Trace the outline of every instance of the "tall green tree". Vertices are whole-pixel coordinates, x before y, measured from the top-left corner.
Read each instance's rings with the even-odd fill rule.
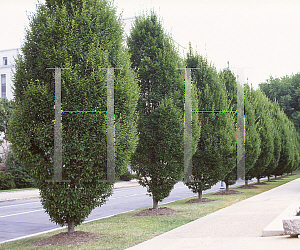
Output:
[[[184,163],[184,88],[184,71],[177,68],[182,68],[182,62],[175,48],[170,35],[167,35],[162,26],[162,22],[152,9],[149,14],[147,13],[141,15],[136,18],[127,41],[131,58],[132,68],[137,72],[139,85],[141,90],[137,108],[138,116],[138,129],[139,139],[136,151],[132,158],[132,168],[138,175],[139,183],[147,188],[149,194],[153,199],[153,208],[157,210],[159,202],[169,195],[174,186],[182,176]],[[194,124],[194,139],[199,134],[196,121]]]
[[[55,84],[53,71],[46,69],[57,67],[66,69],[62,70],[61,93],[62,91],[62,110],[90,110],[105,111],[107,107],[107,84],[106,71],[102,68],[122,68],[115,71],[115,159],[117,176],[125,172],[131,154],[135,149],[137,138],[134,118],[138,95],[138,86],[135,79],[135,73],[131,70],[129,56],[123,45],[123,32],[121,18],[116,15],[116,10],[110,2],[105,0],[98,1],[90,0],[46,0],[45,4],[38,5],[36,13],[32,15],[30,24],[22,49],[22,54],[16,59],[16,70],[14,76],[14,92],[16,104],[9,125],[9,139],[12,144],[13,150],[19,160],[32,174],[37,186],[40,190],[42,204],[52,221],[62,226],[67,224],[69,233],[75,232],[73,227],[83,222],[93,209],[104,204],[112,192],[112,183],[106,181],[107,169],[106,126],[107,116],[105,112],[87,113],[62,113],[62,178],[71,182],[46,182],[53,179],[54,173],[54,110]]]
[[[229,111],[236,111],[237,109],[237,102],[238,98],[237,93],[237,81],[235,76],[228,67],[219,73],[221,81],[225,84],[228,102],[229,102]],[[225,176],[223,180],[225,183],[226,187],[226,191],[229,191],[229,186],[234,184],[236,182],[237,176],[237,168],[235,167]],[[235,129],[237,129],[236,122],[237,118],[237,114],[233,115],[235,123],[231,126],[235,126]],[[229,160],[229,164],[232,164],[232,159],[227,159]],[[235,159],[237,158],[237,156],[232,156],[234,159],[239,160],[241,159]],[[240,96],[242,102],[244,101],[242,96],[241,98]]]
[[[289,125],[290,121],[285,113],[280,109],[277,114],[279,127],[279,132],[281,136],[281,147],[280,156],[277,167],[273,170],[273,175],[274,173],[275,177],[281,175],[287,171],[288,167],[292,160],[292,149],[293,151],[292,139],[291,130],[290,132]]]
[[[185,183],[193,192],[198,193],[198,198],[202,199],[202,191],[209,189],[213,185],[224,178],[236,165],[235,157],[236,151],[234,117],[233,113],[209,112],[212,111],[218,111],[229,110],[229,105],[227,97],[225,84],[221,81],[215,68],[207,62],[207,60],[198,54],[193,52],[191,44],[186,59],[186,65],[190,68],[198,68],[193,71],[192,78],[195,83],[196,87],[199,92],[199,110],[208,112],[199,112],[199,117],[201,128],[201,134],[197,149],[193,157],[193,161],[192,176],[190,181]]]
[[[289,163],[284,171],[284,173],[289,173],[293,171],[297,168],[299,167],[298,154],[299,156],[299,144],[297,132],[294,125],[292,121],[289,120],[288,124],[287,122],[287,125],[289,129],[289,136],[288,140],[290,141],[290,145],[291,145],[289,149],[290,162]]]
[[[268,109],[268,100],[266,96],[259,90],[254,90],[256,91],[251,91],[252,95],[252,102],[254,106],[256,122],[257,124],[257,129],[259,133],[261,141],[261,152],[257,160],[252,168],[248,171],[247,175],[251,178],[257,178],[258,182],[264,175],[264,171],[271,161],[273,156],[274,150],[274,137],[271,117],[270,112]]]
[[[269,181],[272,174],[273,176],[274,171],[277,167],[279,162],[281,149],[281,143],[282,137],[281,139],[282,134],[280,132],[279,116],[279,112],[280,108],[279,109],[278,103],[270,102],[269,103],[269,107],[268,109],[270,112],[271,117],[272,121],[273,133],[274,145],[274,149],[270,163],[267,165],[265,171],[264,169],[263,175],[268,177]]]
[[[246,84],[245,87],[245,184],[247,187],[249,179],[251,179],[251,176],[249,176],[249,172],[256,162],[261,152],[261,140],[257,127],[257,120],[255,114],[255,107],[252,103],[253,99],[251,97],[251,92],[253,91],[252,87],[250,88],[249,84]]]

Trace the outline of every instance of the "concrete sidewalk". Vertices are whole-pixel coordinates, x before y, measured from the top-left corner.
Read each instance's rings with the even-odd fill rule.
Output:
[[[300,178],[273,189],[247,199],[208,215],[142,243],[127,249],[134,250],[157,250],[162,249],[166,250],[199,249],[210,250],[218,249],[227,250],[270,249],[274,250],[285,249],[300,249],[300,239],[287,236],[262,237],[262,231],[280,214],[291,204],[300,201]]]
[[[0,192],[0,202],[10,201],[25,200],[32,199],[36,199],[40,197],[39,193],[39,189],[30,189],[32,190],[13,191],[4,192]],[[136,180],[133,180],[129,181],[121,181],[114,184],[114,189],[126,188],[130,187],[134,187],[139,186],[138,181]]]

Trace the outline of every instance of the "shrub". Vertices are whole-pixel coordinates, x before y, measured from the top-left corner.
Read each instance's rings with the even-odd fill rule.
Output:
[[[133,177],[133,176],[128,170],[126,173],[120,176],[120,179],[123,181],[130,181]]]
[[[0,172],[0,190],[7,190],[15,188],[15,183],[14,183],[12,174],[8,172],[9,173],[5,173],[1,171]]]
[[[6,163],[6,167],[13,177],[14,182],[16,186],[16,188],[26,188],[33,187],[35,186],[34,182],[32,178],[22,165],[15,157],[12,151],[9,151],[7,156]]]

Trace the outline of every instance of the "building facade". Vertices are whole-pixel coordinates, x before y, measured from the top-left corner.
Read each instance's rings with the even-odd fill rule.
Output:
[[[13,80],[14,63],[14,59],[17,55],[18,53],[18,49],[10,49],[6,50],[0,50],[0,78],[1,76],[0,97],[3,98],[7,98],[8,100],[12,100],[13,98],[13,83],[12,78]],[[6,154],[8,150],[9,146],[9,142],[5,140],[4,141],[0,146],[0,156],[2,159],[2,164],[0,161],[0,170],[6,171],[5,170],[5,165],[4,163],[6,158]],[[3,140],[4,135],[3,131],[0,135],[0,139]]]
[[[12,88],[13,84],[12,80],[14,67],[14,57],[16,57],[18,52],[18,49],[10,49],[8,50],[0,50],[0,65],[1,85],[1,97],[5,97],[9,100],[13,99],[13,90]]]

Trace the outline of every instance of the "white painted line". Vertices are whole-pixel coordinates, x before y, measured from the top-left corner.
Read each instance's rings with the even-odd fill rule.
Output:
[[[138,194],[134,194],[125,196],[121,196],[110,198],[107,199],[110,200],[121,198],[124,198],[131,197],[139,195],[145,195],[145,193],[142,193]]]
[[[6,243],[23,239],[36,236],[43,234],[44,234],[56,231],[58,230],[67,228],[67,226],[63,226],[65,227],[61,227],[45,231],[29,235],[16,238],[0,242],[0,245],[4,243]],[[132,209],[134,210],[130,210],[119,213],[114,214],[99,218],[89,220],[82,223],[83,224],[107,218],[112,217],[116,215],[125,213],[130,212],[135,210],[137,209]]]
[[[0,218],[3,218],[13,216],[25,214],[36,212],[40,211],[44,211],[44,209],[38,209],[40,210],[36,210],[25,212],[13,214],[2,216],[0,216]]]
[[[1,206],[0,207],[1,208],[11,207],[16,206],[24,205],[36,203],[41,203],[39,202],[32,202],[28,203],[25,203],[13,205]]]

